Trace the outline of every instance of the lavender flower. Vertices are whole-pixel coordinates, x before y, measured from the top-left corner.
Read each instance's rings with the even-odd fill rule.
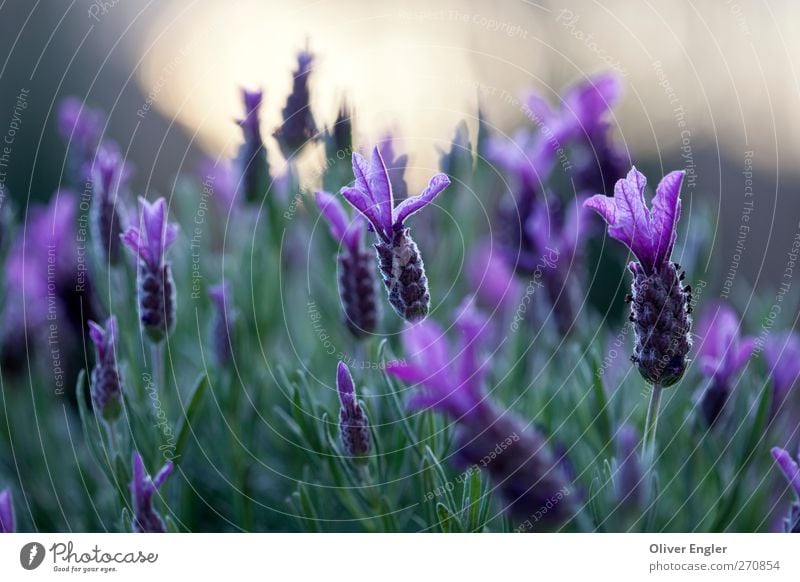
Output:
[[[337,370],[337,388],[341,405],[339,420],[339,425],[341,440],[345,453],[350,457],[351,461],[357,464],[367,464],[371,446],[371,440],[369,428],[369,420],[357,400],[353,379],[348,368],[344,362],[339,362]]]
[[[68,146],[67,162],[70,170],[68,174],[72,186],[79,186],[87,177],[84,170],[90,167],[91,162],[100,143],[106,120],[104,113],[100,110],[91,108],[76,97],[67,97],[60,102],[57,112],[57,126],[59,134]]]
[[[231,332],[232,320],[232,314],[229,308],[227,299],[230,293],[227,282],[212,286],[209,290],[209,295],[215,307],[215,312],[212,327],[212,349],[218,366],[223,367],[227,365],[232,359],[232,336]]]
[[[13,498],[10,488],[7,488],[0,492],[0,533],[13,533],[16,531],[14,510],[13,505]]]
[[[796,498],[791,506],[789,515],[784,522],[784,531],[788,533],[800,533],[800,467],[797,462],[793,459],[790,453],[783,449],[778,447],[771,448],[772,455],[781,471],[788,481],[795,494]]]
[[[260,202],[270,187],[270,170],[265,146],[261,135],[259,114],[263,95],[261,91],[253,91],[243,90],[242,94],[245,107],[245,117],[237,122],[243,131],[244,142],[240,147],[236,160],[236,165],[239,176],[239,189],[243,194],[244,200],[248,202]]]
[[[353,153],[353,169],[355,177],[355,186],[342,188],[342,194],[354,208],[360,212],[370,223],[379,240],[376,247],[384,282],[389,295],[389,302],[399,315],[409,321],[421,319],[427,315],[430,299],[424,267],[418,248],[410,236],[410,230],[404,227],[405,220],[431,202],[451,182],[445,174],[437,174],[431,179],[427,188],[418,196],[407,198],[395,207],[391,182],[379,149],[374,148],[370,165],[359,153]]]
[[[283,125],[273,133],[286,159],[290,159],[310,141],[316,139],[318,131],[310,106],[309,79],[311,74],[314,56],[306,50],[300,52],[297,57],[297,69],[293,74],[293,88],[282,111],[283,119]]]
[[[236,196],[237,180],[233,165],[226,161],[217,160],[211,157],[205,157],[201,162],[199,168],[199,174],[202,179],[201,187],[206,191],[210,191],[213,199],[223,218],[227,218],[236,203]]]
[[[671,386],[681,378],[686,368],[691,341],[690,335],[691,287],[681,285],[684,275],[679,266],[669,260],[677,237],[676,228],[681,206],[680,188],[684,175],[682,171],[672,172],[663,178],[656,190],[651,211],[646,207],[644,199],[645,177],[633,167],[626,178],[617,182],[613,198],[597,194],[584,203],[597,212],[608,222],[608,234],[629,248],[638,261],[629,263],[629,269],[634,275],[632,290],[630,319],[635,325],[636,342],[632,358],[645,380],[663,387]]]
[[[800,336],[792,331],[771,335],[767,338],[764,347],[764,356],[772,382],[772,402],[773,414],[777,414],[780,410],[785,410],[794,405],[789,395],[800,378]],[[792,412],[797,412],[796,408]]]
[[[376,280],[374,273],[374,256],[364,248],[363,241],[366,224],[363,218],[359,215],[351,222],[338,200],[328,193],[319,190],[316,194],[316,203],[328,223],[332,236],[342,245],[338,255],[339,269],[339,289],[345,317],[345,323],[352,334],[357,338],[367,336],[375,331],[379,315],[377,299]]]
[[[120,240],[119,236],[122,231],[120,217],[118,209],[118,195],[130,175],[119,151],[114,145],[102,145],[96,154],[92,168],[93,197],[91,215],[92,238],[99,256],[110,265],[117,265],[121,255]]]
[[[698,349],[698,361],[701,373],[711,381],[701,397],[700,406],[707,425],[712,426],[720,416],[731,393],[731,380],[744,366],[752,353],[755,340],[751,337],[739,337],[739,319],[732,308],[723,304],[717,304],[708,308],[698,323],[698,336],[703,340]]]
[[[534,119],[545,128],[540,139],[548,143],[549,149],[557,149],[567,143],[573,145],[569,161],[575,168],[574,182],[578,189],[606,193],[611,192],[615,181],[623,175],[625,158],[611,138],[611,125],[607,119],[612,109],[620,99],[622,92],[621,78],[615,73],[607,72],[590,78],[569,88],[564,94],[562,107],[555,112],[538,94],[531,93],[527,100],[528,109]]]
[[[142,458],[138,451],[134,451],[132,455],[133,477],[129,485],[131,493],[133,513],[131,526],[134,533],[166,533],[166,527],[163,520],[153,506],[153,496],[172,472],[174,467],[172,461],[167,461],[153,479],[146,473]]]
[[[175,288],[170,265],[165,259],[166,250],[176,239],[178,232],[177,225],[167,222],[167,206],[164,198],[159,198],[152,204],[140,197],[139,202],[141,211],[140,228],[130,227],[121,237],[123,242],[139,259],[139,278],[138,299],[140,323],[153,342],[158,343],[168,335],[174,326],[176,305]]]
[[[117,326],[115,317],[111,316],[107,319],[104,327],[93,321],[88,321],[90,337],[95,346],[96,354],[96,363],[91,375],[91,394],[94,410],[108,423],[113,423],[119,416],[122,411],[122,382],[116,358],[116,342]]]
[[[386,369],[388,373],[406,383],[420,386],[421,390],[407,402],[412,409],[435,409],[451,417],[457,424],[456,436],[458,447],[457,459],[461,464],[480,466],[487,471],[507,504],[507,510],[515,518],[523,521],[536,515],[538,524],[544,527],[554,527],[563,522],[572,512],[572,505],[564,493],[570,489],[564,468],[548,446],[547,438],[536,429],[510,412],[494,407],[483,391],[484,376],[488,370],[488,359],[480,356],[479,340],[487,323],[468,305],[463,307],[456,320],[460,341],[451,346],[440,326],[429,320],[409,326],[403,334],[403,344],[409,361],[404,364],[390,363]]]

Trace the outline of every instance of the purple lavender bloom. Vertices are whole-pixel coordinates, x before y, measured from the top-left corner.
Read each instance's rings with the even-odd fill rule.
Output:
[[[430,299],[424,265],[415,242],[411,238],[409,229],[404,226],[405,220],[431,202],[451,182],[445,174],[438,174],[431,178],[429,185],[420,195],[405,199],[395,207],[392,187],[387,170],[379,149],[375,147],[369,166],[364,157],[354,151],[352,160],[356,186],[343,188],[341,192],[345,199],[367,219],[380,241],[375,245],[385,286],[389,295],[389,302],[400,316],[409,321],[413,321],[423,318],[427,315]]]
[[[7,488],[0,492],[0,533],[14,533],[16,530],[15,519],[12,494],[10,488]]]
[[[106,122],[105,114],[100,110],[91,108],[77,97],[67,97],[60,102],[57,112],[57,126],[59,134],[68,145],[68,159],[70,183],[74,185],[80,184],[87,178],[83,170],[89,167],[99,145]]]
[[[140,197],[139,201],[141,213],[139,228],[131,227],[121,236],[123,243],[138,257],[139,273],[138,299],[140,322],[143,329],[154,343],[158,343],[168,335],[174,326],[176,305],[175,288],[170,265],[165,259],[166,250],[177,238],[178,226],[167,221],[167,207],[165,198],[159,198],[152,204]]]
[[[131,493],[133,513],[131,525],[133,533],[166,533],[166,527],[163,520],[153,506],[153,496],[173,471],[174,467],[172,461],[167,461],[153,479],[148,473],[147,475],[142,458],[138,451],[134,451],[132,455],[133,478],[129,485]]]
[[[217,160],[211,157],[206,157],[200,162],[199,174],[202,179],[201,188],[211,191],[214,202],[224,218],[228,217],[229,213],[235,206],[236,201],[237,179],[233,165],[229,162]]]
[[[682,377],[687,365],[686,357],[691,346],[690,328],[691,324],[691,287],[681,285],[685,274],[670,259],[677,235],[676,229],[681,207],[680,188],[684,175],[683,171],[672,172],[663,178],[656,190],[651,210],[646,207],[644,199],[645,177],[633,167],[626,178],[617,181],[613,199],[600,194],[593,196],[584,203],[603,217],[608,224],[608,234],[628,247],[637,259],[628,266],[634,277],[631,298],[631,320],[635,326],[636,342],[632,358],[645,380],[665,387],[673,385]]]
[[[358,402],[353,380],[349,370],[344,362],[339,362],[337,369],[337,388],[341,407],[339,419],[339,426],[342,445],[345,452],[353,463],[366,465],[371,448],[371,440],[369,426],[369,420]]]
[[[590,78],[569,88],[564,94],[562,107],[554,112],[543,98],[532,92],[527,100],[528,109],[534,119],[546,128],[541,137],[550,144],[550,149],[557,148],[563,143],[569,143],[574,146],[570,154],[570,161],[575,167],[575,185],[580,190],[599,191],[605,193],[611,192],[614,184],[624,173],[625,157],[614,143],[611,134],[611,125],[607,119],[622,95],[622,81],[616,73],[606,72]]]
[[[95,346],[96,354],[96,363],[91,375],[91,394],[94,410],[108,423],[112,423],[121,415],[123,405],[121,377],[116,358],[116,344],[117,326],[115,317],[111,316],[107,319],[104,327],[93,321],[88,321],[90,337]]]
[[[317,138],[318,130],[310,106],[309,79],[311,74],[314,57],[309,51],[305,50],[299,53],[297,57],[297,69],[293,74],[293,88],[282,111],[283,123],[274,133],[285,159],[290,159],[298,153],[308,142]]]
[[[130,174],[129,170],[116,146],[109,144],[103,144],[98,150],[91,168],[93,192],[91,215],[92,238],[98,253],[109,265],[118,265],[121,255],[121,243],[119,237],[122,231],[118,207],[121,203],[118,197],[120,192],[125,186]]]
[[[227,365],[232,359],[232,335],[231,331],[232,323],[232,313],[229,308],[227,299],[230,293],[229,287],[227,283],[221,283],[210,288],[208,292],[213,304],[215,308],[215,312],[212,327],[212,349],[218,366],[223,367]]]
[[[777,414],[780,410],[785,410],[793,403],[790,394],[800,378],[800,336],[793,332],[784,332],[771,335],[766,339],[764,347],[764,356],[772,382],[772,402],[773,414]]]
[[[755,340],[751,337],[740,337],[739,319],[734,310],[725,304],[714,304],[705,311],[698,324],[698,336],[701,340],[697,356],[701,374],[709,378],[710,382],[702,396],[700,404],[702,412],[708,426],[712,426],[720,416],[732,391],[731,380],[743,368],[753,351]]]
[[[545,436],[510,412],[495,407],[483,391],[484,376],[488,370],[488,359],[481,356],[479,341],[488,322],[468,305],[461,308],[455,324],[461,340],[452,346],[440,327],[429,319],[407,327],[403,335],[403,344],[409,361],[405,364],[389,363],[386,372],[408,384],[421,386],[421,391],[409,400],[408,405],[414,409],[435,409],[453,418],[457,424],[458,463],[469,466],[480,466],[488,472],[507,504],[506,509],[516,520],[525,521],[536,515],[536,525],[547,528],[554,527],[566,520],[573,510],[569,498],[569,482],[562,465],[551,450]],[[503,451],[486,463],[487,455],[499,448]]]
[[[771,448],[772,455],[775,460],[777,465],[788,481],[795,494],[796,498],[790,508],[790,513],[784,522],[784,531],[787,533],[800,533],[800,467],[788,451],[778,447]]]
[[[372,334],[375,330],[379,316],[374,265],[374,256],[367,251],[363,244],[366,222],[359,214],[351,221],[339,201],[329,193],[319,190],[316,194],[316,202],[328,224],[332,235],[342,247],[338,255],[339,271],[339,289],[345,317],[345,323],[354,337],[359,338]]]
[[[262,91],[254,91],[242,90],[245,109],[245,117],[237,122],[243,131],[244,142],[240,147],[236,160],[236,165],[239,178],[239,191],[243,193],[242,198],[247,202],[260,202],[270,188],[270,171],[266,149],[261,136],[259,114],[263,95]]]

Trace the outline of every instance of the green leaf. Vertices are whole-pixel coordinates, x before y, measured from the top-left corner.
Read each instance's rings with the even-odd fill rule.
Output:
[[[173,461],[177,463],[181,457],[190,432],[192,432],[192,423],[196,418],[201,406],[208,384],[208,378],[205,373],[201,373],[198,377],[191,392],[185,414],[178,429]]]
[[[437,502],[436,506],[436,510],[439,521],[439,524],[443,532],[448,533],[461,531],[460,523],[456,515],[442,502]]]

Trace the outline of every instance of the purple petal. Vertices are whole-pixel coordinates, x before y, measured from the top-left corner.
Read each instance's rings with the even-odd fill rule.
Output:
[[[382,238],[386,238],[385,230],[381,221],[378,208],[366,193],[356,188],[350,187],[343,187],[341,191],[342,196],[371,223],[374,229]]]
[[[450,183],[450,179],[444,174],[440,173],[432,177],[426,189],[418,196],[408,198],[399,204],[395,210],[393,224],[394,228],[402,228],[404,220],[434,200]]]
[[[681,209],[680,190],[685,171],[673,171],[666,175],[658,185],[652,206],[652,229],[655,240],[655,264],[660,264],[668,260],[672,252],[677,236],[677,225]]]
[[[391,361],[386,364],[385,371],[401,381],[409,385],[419,384],[428,378],[429,374],[423,368],[412,363],[397,361]]]
[[[369,171],[369,166],[367,161],[359,152],[354,152],[352,156],[352,164],[355,181],[355,187],[365,193],[369,193],[370,190],[367,178]]]
[[[800,496],[800,467],[792,458],[789,452],[778,447],[774,447],[770,452],[781,470],[798,496]]]
[[[616,225],[616,204],[614,199],[601,194],[596,194],[585,201],[584,206],[595,211],[611,226]]]
[[[576,129],[589,134],[596,130],[602,123],[606,113],[612,109],[619,100],[624,89],[620,77],[616,73],[605,73],[591,78],[568,91],[565,100],[566,107],[574,118],[577,125]]]
[[[337,388],[340,399],[354,395],[355,391],[352,376],[346,364],[340,361],[337,367]]]
[[[316,203],[329,225],[332,236],[340,243],[342,243],[348,226],[348,217],[339,201],[332,195],[323,191],[317,191],[315,194]]]
[[[96,349],[101,350],[105,345],[105,332],[104,328],[95,322],[90,320],[88,322],[90,338],[94,344]]]
[[[450,361],[448,340],[443,329],[429,319],[408,326],[404,331],[402,339],[406,355],[427,370],[428,376],[432,376],[442,372],[448,368]]]
[[[645,177],[633,167],[626,178],[618,181],[615,186],[614,199],[616,207],[615,218],[615,223],[608,228],[609,235],[627,246],[647,270],[651,271],[655,264],[655,252],[650,224],[650,214],[645,205],[644,197]]]
[[[0,533],[14,533],[16,528],[12,494],[10,489],[7,488],[0,492]]]
[[[158,472],[153,480],[153,484],[156,489],[160,488],[164,482],[172,473],[174,469],[173,461],[168,460],[164,465]]]
[[[378,207],[380,217],[383,225],[392,225],[392,210],[394,205],[391,185],[386,167],[379,148],[375,147],[372,153],[370,168],[368,179],[371,194]]]
[[[119,236],[125,246],[127,247],[143,261],[147,263],[151,263],[151,256],[148,248],[143,241],[138,228],[134,227],[129,227],[129,229],[124,233]]]

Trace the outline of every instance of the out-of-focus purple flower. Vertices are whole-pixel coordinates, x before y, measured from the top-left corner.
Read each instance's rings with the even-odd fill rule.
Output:
[[[565,90],[562,107],[555,111],[537,93],[531,93],[526,100],[529,114],[540,127],[541,139],[549,144],[549,149],[557,149],[571,143],[570,162],[576,167],[575,180],[577,190],[611,192],[614,184],[624,173],[625,158],[611,137],[611,125],[608,120],[611,111],[618,102],[623,92],[621,79],[615,72],[605,72],[589,78]]]
[[[786,408],[790,401],[789,394],[796,385],[800,376],[800,336],[793,332],[774,333],[767,337],[764,346],[764,357],[773,384],[772,405],[774,413]]]
[[[87,177],[84,173],[84,169],[88,168],[100,143],[106,121],[105,114],[101,111],[90,107],[77,97],[67,97],[60,102],[57,112],[57,126],[59,134],[68,145],[68,182],[73,185],[81,184]]]
[[[386,372],[406,383],[419,386],[421,391],[409,400],[408,405],[415,409],[435,409],[453,418],[457,424],[458,459],[461,464],[479,466],[488,472],[507,504],[506,509],[516,520],[535,520],[531,527],[553,527],[563,522],[573,511],[569,496],[569,482],[563,466],[552,452],[545,436],[510,412],[494,407],[483,391],[483,381],[488,368],[486,358],[480,354],[480,338],[487,323],[468,303],[455,318],[461,341],[453,345],[448,342],[443,329],[429,319],[410,326],[403,333],[403,343],[408,363],[389,363]]]
[[[467,276],[470,286],[484,310],[493,313],[497,310],[504,311],[509,311],[517,305],[522,295],[522,286],[515,277],[513,271],[507,263],[505,253],[490,240],[481,240],[471,249],[467,267]]]
[[[236,204],[237,176],[232,164],[226,161],[215,159],[209,156],[202,160],[199,167],[199,172],[203,193],[210,193],[211,197],[219,210],[223,213],[223,218],[227,218],[228,214]]]
[[[687,365],[686,357],[691,346],[690,327],[691,287],[682,285],[684,274],[670,259],[677,235],[676,230],[681,208],[680,189],[684,172],[672,172],[663,178],[657,188],[651,210],[646,207],[644,199],[645,177],[633,167],[626,178],[618,181],[612,198],[597,194],[584,203],[603,217],[608,224],[608,235],[626,245],[639,261],[628,264],[634,276],[631,298],[631,321],[635,324],[636,342],[632,359],[636,362],[640,373],[647,381],[664,387],[672,385],[682,377]]]
[[[287,160],[296,155],[308,142],[317,138],[318,131],[310,105],[309,79],[311,74],[314,57],[309,51],[305,50],[299,53],[297,57],[297,68],[293,74],[293,88],[282,111],[283,123],[274,133],[283,154]]]
[[[244,142],[240,147],[236,160],[236,165],[238,177],[238,190],[243,193],[242,198],[247,202],[260,202],[266,194],[270,188],[270,169],[265,146],[263,142],[260,130],[260,110],[263,95],[261,91],[254,91],[242,90],[245,112],[245,117],[237,122],[242,129]]]
[[[544,188],[544,184],[551,173],[555,159],[555,153],[540,136],[526,128],[519,128],[510,137],[502,136],[492,136],[487,139],[485,154],[488,160],[497,166],[504,172],[511,181],[509,186],[512,191],[518,192],[517,197],[535,197],[536,192],[541,192]]]
[[[10,488],[7,488],[0,492],[0,533],[14,533],[16,530],[15,519],[12,494]]]
[[[405,173],[408,163],[408,155],[404,154],[396,157],[394,147],[395,138],[390,134],[386,134],[382,140],[376,145],[380,151],[381,156],[385,163],[389,177],[394,199],[404,201],[408,196],[408,188],[405,179]]]
[[[740,329],[739,319],[734,310],[728,305],[715,303],[708,307],[699,321],[697,334],[701,341],[697,356],[701,374],[711,380],[700,401],[701,409],[708,426],[712,426],[720,416],[731,393],[731,380],[744,366],[754,350],[754,339],[748,336],[740,337]]]
[[[223,367],[227,365],[232,359],[232,336],[231,332],[233,320],[233,312],[229,309],[228,298],[230,291],[227,283],[220,283],[209,288],[208,292],[214,306],[215,310],[212,326],[212,349],[218,366]]]
[[[337,388],[341,407],[339,419],[340,436],[344,451],[355,464],[364,464],[368,462],[368,458],[371,448],[371,439],[368,419],[358,402],[353,380],[349,370],[344,362],[339,362],[337,369]]]
[[[176,304],[175,287],[169,262],[164,258],[167,250],[177,237],[178,226],[167,221],[167,207],[165,198],[159,198],[152,204],[140,197],[140,227],[131,227],[121,236],[122,242],[139,258],[139,281],[138,296],[140,323],[153,342],[159,342],[169,333],[174,325]]]
[[[391,182],[379,148],[373,150],[370,164],[358,153],[353,153],[353,170],[355,177],[355,186],[343,188],[341,192],[347,201],[366,218],[379,239],[376,247],[385,286],[389,295],[389,302],[400,316],[409,321],[413,321],[423,318],[427,315],[430,299],[424,265],[415,242],[411,239],[410,232],[403,224],[406,219],[434,200],[436,196],[451,183],[445,174],[438,174],[431,178],[428,186],[420,195],[407,198],[395,207]]]
[[[615,480],[617,499],[622,507],[638,508],[644,499],[645,476],[640,458],[637,451],[640,440],[638,433],[632,426],[625,424],[618,430],[616,443],[617,453],[617,469]]]
[[[772,455],[777,465],[788,481],[790,486],[794,492],[796,497],[790,508],[790,512],[784,522],[784,531],[788,533],[800,533],[800,467],[787,450],[777,447],[771,449]]]
[[[132,458],[133,477],[129,487],[131,492],[133,515],[131,526],[134,533],[166,533],[165,523],[153,506],[153,496],[172,472],[174,467],[172,461],[167,461],[154,478],[147,474],[142,458],[138,451],[133,451]]]
[[[379,318],[374,261],[374,255],[369,253],[363,245],[363,240],[367,222],[358,214],[352,221],[338,200],[328,192],[318,191],[316,195],[316,202],[330,229],[332,235],[342,247],[337,258],[339,265],[339,289],[347,327],[356,338],[364,337],[374,332]]]
[[[117,331],[116,318],[112,316],[106,320],[105,326],[100,325],[93,321],[88,321],[90,337],[95,346],[96,356],[96,363],[92,372],[91,385],[91,393],[94,409],[107,423],[113,423],[119,416],[122,411],[123,402],[121,377],[116,358],[116,337]]]
[[[118,207],[122,205],[119,195],[124,188],[130,176],[130,170],[125,163],[117,147],[111,144],[102,144],[98,150],[93,162],[91,171],[93,194],[91,213],[92,238],[98,253],[109,265],[117,265],[121,255],[121,243],[119,237],[122,231],[120,215]]]

